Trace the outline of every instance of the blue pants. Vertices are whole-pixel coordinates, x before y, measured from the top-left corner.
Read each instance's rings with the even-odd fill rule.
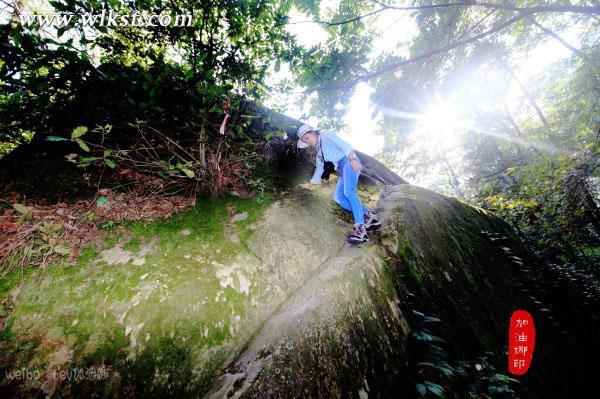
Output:
[[[353,215],[356,224],[365,224],[364,215],[370,209],[362,204],[356,192],[356,189],[360,173],[360,170],[356,171],[351,167],[349,159],[345,156],[338,162],[338,171],[339,179],[333,197],[334,201],[341,207],[346,210],[351,211]]]

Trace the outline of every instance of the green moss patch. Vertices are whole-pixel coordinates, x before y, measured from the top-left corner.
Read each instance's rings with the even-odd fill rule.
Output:
[[[255,263],[245,244],[252,234],[252,226],[274,199],[267,193],[259,205],[254,199],[245,200],[230,196],[216,200],[201,199],[193,209],[159,221],[117,223],[109,230],[103,248],[85,247],[75,265],[51,265],[42,270],[19,269],[1,279],[0,292],[8,300],[9,290],[13,299],[0,340],[2,371],[9,372],[22,369],[37,370],[39,379],[5,381],[5,387],[10,391],[37,389],[50,393],[57,389],[66,394],[79,384],[75,382],[63,384],[49,382],[52,364],[64,371],[85,367],[107,368],[110,382],[104,381],[81,385],[87,393],[91,390],[147,393],[153,391],[167,393],[172,386],[199,388],[217,371],[227,354],[245,334],[243,320],[254,315],[254,296],[263,290],[256,272],[232,271],[232,265],[246,258]],[[232,225],[240,239],[237,243],[231,241],[223,231],[232,213],[247,212],[249,217]],[[68,354],[61,362],[54,360],[58,353]],[[107,253],[127,256],[107,258]]]
[[[482,210],[452,198],[446,197],[422,188],[408,185],[394,187],[384,194],[387,206],[386,217],[389,225],[382,234],[382,244],[396,259],[398,276],[411,292],[417,295],[418,306],[427,313],[439,315],[445,322],[455,350],[463,355],[475,354],[487,350],[497,350],[504,347],[506,323],[519,300],[520,294],[514,284],[519,278],[519,269],[514,259],[507,255],[508,247],[517,254],[519,245],[511,229],[502,221]]]

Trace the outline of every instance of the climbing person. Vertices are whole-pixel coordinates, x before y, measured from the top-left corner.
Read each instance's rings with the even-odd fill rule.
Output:
[[[315,147],[317,151],[316,160],[316,168],[310,182],[301,184],[301,188],[310,190],[334,170],[338,172],[338,182],[333,197],[334,201],[345,210],[352,212],[354,220],[353,231],[347,236],[347,242],[351,244],[365,243],[369,241],[367,231],[378,229],[381,225],[375,214],[367,207],[362,204],[356,192],[357,185],[363,164],[353,150],[351,145],[342,139],[334,131],[316,129],[306,124],[298,128],[298,148]]]

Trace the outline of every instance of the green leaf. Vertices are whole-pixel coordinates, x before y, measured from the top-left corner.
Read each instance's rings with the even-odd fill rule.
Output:
[[[31,246],[27,245],[24,247],[23,248],[23,252],[25,256],[29,258],[30,257],[33,255],[33,251]]]
[[[88,131],[87,127],[83,126],[79,126],[74,129],[73,130],[71,134],[71,139],[73,140],[77,139],[82,136]]]
[[[43,234],[51,235],[53,234],[61,231],[63,227],[62,225],[63,224],[46,221],[48,222],[43,222],[43,223],[40,227],[40,232],[45,233]]]
[[[437,396],[443,398],[445,397],[443,387],[437,384],[427,381],[426,380],[425,385],[426,385],[428,390]]]
[[[14,204],[13,207],[15,209],[22,214],[19,217],[16,222],[19,226],[25,222],[25,221],[32,220],[32,209],[21,204]]]
[[[423,397],[426,395],[427,391],[427,387],[425,385],[418,383],[420,384],[416,384],[416,388],[420,396]]]
[[[31,208],[18,203],[12,205],[15,210],[22,214],[30,214],[31,212]]]
[[[497,374],[499,373],[495,374],[488,380],[491,382],[512,382],[519,383],[519,380],[512,378],[503,374]]]
[[[93,212],[89,212],[86,217],[89,221],[90,221],[94,220],[95,216],[95,215]]]
[[[195,173],[184,165],[185,164],[178,163],[177,166],[178,170],[179,169],[186,174],[187,177],[191,178],[195,177]]]
[[[108,202],[109,201],[107,197],[101,197],[97,199],[96,204],[97,206],[101,206],[103,204]]]
[[[89,152],[90,150],[86,143],[79,139],[74,140],[78,143],[78,144],[84,151]]]
[[[426,332],[414,332],[412,333],[418,341],[437,342],[445,343],[443,342],[446,342],[442,339],[434,335],[425,333]]]
[[[76,162],[75,158],[79,155],[77,154],[72,153],[72,154],[65,155],[65,158],[70,162],[74,163]]]
[[[107,230],[112,229],[115,224],[115,221],[113,220],[111,220],[101,224],[99,227],[100,229]]]
[[[29,214],[23,214],[17,219],[16,223],[18,227],[19,226],[25,222],[26,220],[30,220],[31,219],[31,215]]]
[[[425,362],[417,363],[417,366],[426,367],[430,367],[438,370],[445,374],[445,375],[449,377],[453,375],[454,373],[450,365],[444,361],[440,361],[439,364],[435,364],[430,362]]]
[[[186,168],[183,168],[182,171],[190,178],[191,178],[195,177],[195,173],[193,171]]]
[[[55,141],[53,142],[62,141],[69,141],[69,140],[63,137],[55,136],[50,135],[52,136],[47,136],[46,139],[48,141]]]
[[[107,158],[104,158],[104,161],[108,167],[109,166],[112,169],[116,168],[116,164],[114,162]]]
[[[509,393],[511,390],[509,386],[507,385],[502,385],[497,387],[495,386],[488,386],[488,392],[493,395],[504,393]]]

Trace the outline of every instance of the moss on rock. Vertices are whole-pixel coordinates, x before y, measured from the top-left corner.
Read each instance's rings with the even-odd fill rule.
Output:
[[[199,202],[196,208],[161,221],[118,224],[108,231],[104,248],[86,248],[76,266],[55,266],[23,275],[18,284],[2,282],[11,305],[0,340],[2,373],[24,368],[37,371],[39,378],[27,381],[2,381],[4,391],[19,395],[44,392],[63,396],[94,395],[206,397],[260,397],[264,392],[281,397],[348,397],[412,395],[414,386],[408,365],[407,345],[410,327],[404,312],[407,290],[417,294],[419,304],[444,315],[448,336],[463,337],[453,341],[457,353],[480,353],[486,349],[498,350],[506,335],[506,323],[519,298],[511,283],[520,275],[506,249],[519,253],[510,227],[482,210],[415,186],[361,186],[359,194],[367,205],[380,209],[384,226],[371,245],[355,248],[344,243],[352,217],[331,200],[336,178],[308,193],[295,188],[308,175],[291,171],[277,198],[266,191],[263,202],[233,198]],[[102,371],[103,379],[57,380],[49,377],[57,372],[71,372],[78,369]]]
[[[416,186],[403,185],[388,187],[381,196],[385,211],[383,215],[388,223],[382,235],[382,244],[396,259],[397,272],[400,280],[414,292],[419,293],[421,305],[429,312],[442,315],[448,327],[447,335],[457,338],[451,341],[458,352],[464,355],[473,355],[488,350],[498,352],[507,336],[507,322],[519,303],[521,295],[515,284],[523,275],[517,264],[506,252],[510,248],[517,254],[520,246],[512,230],[507,224],[485,211],[462,202]]]

